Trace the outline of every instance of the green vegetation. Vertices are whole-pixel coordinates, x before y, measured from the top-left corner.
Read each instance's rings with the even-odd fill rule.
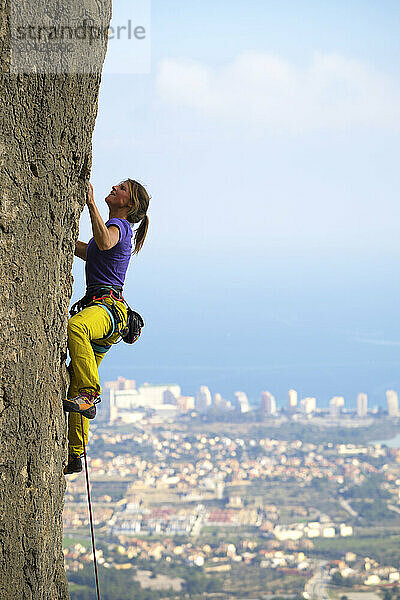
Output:
[[[281,427],[260,426],[251,430],[251,435],[257,434],[258,437],[268,437],[290,441],[301,440],[305,443],[312,443],[316,444],[321,443],[340,443],[365,444],[373,441],[377,439],[389,439],[395,436],[399,431],[399,426],[391,421],[382,419],[377,421],[372,425],[368,427],[322,427],[310,424],[305,425],[303,424],[290,422]]]
[[[63,537],[63,548],[68,548],[76,544],[80,544],[86,548],[90,547],[91,541],[89,535],[87,536],[73,535],[68,535]]]
[[[390,590],[390,589],[384,591],[383,594],[382,599],[385,600],[400,600],[400,590],[397,586],[396,588]]]
[[[252,438],[258,439],[269,438],[288,441],[301,440],[305,443],[342,443],[363,444],[377,440],[391,439],[400,431],[399,422],[384,417],[375,419],[372,425],[364,427],[346,427],[342,426],[324,427],[310,423],[301,423],[293,421],[272,423],[261,414],[254,411],[245,414],[223,413],[210,414],[191,421],[190,430],[195,433],[203,432],[239,436],[245,439]]]
[[[141,588],[140,583],[134,580],[136,569],[128,571],[100,568],[100,583],[102,600],[142,600],[156,600],[168,598],[197,597],[201,598],[208,594],[214,594],[220,592],[223,587],[223,579],[217,574],[207,575],[199,569],[194,567],[175,569],[167,565],[156,564],[152,570],[152,579],[159,573],[166,573],[170,576],[179,576],[185,579],[181,592],[176,592],[172,590],[154,590]],[[69,588],[71,600],[96,600],[95,581],[92,567],[89,566],[78,572],[70,574],[71,583]],[[149,568],[148,562],[145,568]]]
[[[331,580],[331,585],[333,585],[343,587],[347,587],[351,588],[355,583],[357,581],[353,578],[349,577],[346,578],[342,576],[340,572],[336,572],[332,575]]]
[[[163,562],[144,561],[136,560],[134,569],[124,570],[107,569],[100,567],[100,583],[102,600],[159,600],[163,599],[180,600],[184,598],[192,600],[202,600],[206,598],[243,598],[244,593],[256,597],[267,593],[274,593],[274,600],[287,599],[288,595],[294,600],[300,600],[307,577],[288,575],[281,571],[270,569],[260,569],[258,565],[232,565],[231,571],[220,573],[205,573],[202,569]],[[95,585],[93,569],[90,565],[76,573],[70,573],[70,594],[71,600],[96,600]],[[181,591],[143,589],[135,579],[136,569],[142,569],[151,570],[153,579],[159,574],[163,574],[173,578],[178,577],[184,580]]]
[[[194,594],[213,593],[220,592],[222,589],[222,581],[218,578],[211,577],[207,577],[200,571],[193,569],[191,569],[186,576],[184,585],[182,591],[188,593],[190,596]]]
[[[142,589],[139,583],[133,579],[132,571],[128,572],[112,569],[103,569],[100,569],[100,576],[101,594],[102,600],[133,600],[158,600],[161,598],[174,598],[177,593],[166,590],[159,591]],[[96,600],[96,594],[94,576],[92,567],[86,567],[78,572],[71,574],[70,578],[75,585],[71,585],[70,590],[70,594],[71,600]]]
[[[361,537],[356,536],[345,538],[328,539],[320,538],[315,539],[313,552],[323,557],[333,557],[339,559],[345,552],[350,551],[362,556],[367,556],[376,560],[382,564],[397,564],[400,560],[400,535],[386,535],[383,531],[380,537],[373,537],[369,536]]]
[[[93,489],[92,493],[93,501],[97,502],[99,498],[105,495],[111,497],[111,502],[117,502],[121,500],[124,496],[126,491],[127,483],[123,482],[114,481],[111,486],[109,481],[93,481]]]
[[[390,494],[384,489],[385,479],[382,474],[374,473],[368,476],[360,485],[355,485],[348,488],[344,491],[343,496],[346,498],[366,498],[376,500],[378,500],[390,498]]]
[[[391,498],[391,494],[385,489],[385,479],[383,475],[372,473],[359,485],[352,486],[344,490],[343,494],[344,498],[350,500],[352,508],[360,515],[359,522],[380,523],[386,519],[392,520],[398,518],[387,506],[387,500]]]

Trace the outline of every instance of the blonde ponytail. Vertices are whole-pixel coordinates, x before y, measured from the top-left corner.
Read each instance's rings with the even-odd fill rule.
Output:
[[[134,249],[133,254],[138,254],[142,247],[144,243],[147,234],[149,223],[149,219],[146,213],[141,221],[139,227],[136,229],[134,237]]]
[[[138,254],[144,243],[147,234],[149,223],[149,219],[147,214],[147,210],[149,205],[150,197],[143,185],[136,181],[128,178],[127,181],[133,206],[128,214],[127,219],[131,224],[141,223],[136,230],[134,236],[134,247],[133,254]]]

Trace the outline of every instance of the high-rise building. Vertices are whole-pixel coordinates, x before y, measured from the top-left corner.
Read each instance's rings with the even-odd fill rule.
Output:
[[[264,391],[261,395],[261,410],[268,415],[275,415],[277,411],[276,401],[274,397],[270,392],[266,391]]]
[[[105,424],[109,425],[116,421],[118,415],[118,411],[115,400],[115,394],[117,390],[109,387],[107,388],[105,383],[102,395],[102,401],[97,413],[96,421],[100,424],[104,423]]]
[[[215,393],[213,401],[213,405],[217,411],[226,411],[230,409],[231,407],[231,403],[223,398],[220,393]]]
[[[103,387],[107,389],[120,390],[132,390],[136,389],[136,381],[134,380],[127,379],[123,377],[119,376],[116,381],[111,381],[105,382]]]
[[[173,392],[168,389],[164,391],[163,396],[163,403],[166,404],[177,405],[177,398],[173,393]]]
[[[307,398],[303,398],[300,402],[300,407],[303,412],[307,414],[309,414],[315,411],[316,409],[316,398],[314,397],[305,397]]]
[[[123,414],[126,416],[127,411],[132,412],[139,408],[145,408],[158,409],[165,406],[165,392],[169,392],[166,398],[179,398],[181,394],[180,386],[175,384],[167,385],[153,385],[146,383],[141,386],[137,389],[134,387],[128,387],[127,381],[132,386],[132,380],[120,380],[124,378],[120,378],[115,382],[106,382],[103,387],[102,401],[99,411],[99,419],[109,423],[114,422],[117,418]],[[103,412],[104,418],[100,417]]]
[[[136,400],[136,405],[153,408],[165,403],[164,396],[165,392],[169,392],[176,398],[181,397],[181,389],[179,385],[175,384],[154,384],[145,383],[138,388],[138,396]]]
[[[196,396],[196,410],[202,413],[207,412],[212,403],[212,398],[211,393],[208,387],[203,385],[201,386]]]
[[[235,408],[241,413],[245,413],[249,412],[250,409],[248,399],[246,393],[241,391],[238,391],[234,393],[235,401]]]
[[[296,390],[292,389],[291,388],[288,392],[288,399],[287,408],[292,410],[297,407],[298,399],[298,395]]]
[[[215,393],[214,396],[213,403],[216,408],[218,408],[222,405],[223,401],[223,399],[220,393]]]
[[[357,401],[356,399],[357,407],[357,416],[360,417],[366,417],[368,412],[368,399],[367,394],[363,393],[359,393],[357,396]]]
[[[388,415],[391,417],[395,417],[399,416],[398,403],[398,395],[396,391],[392,390],[387,390],[386,392],[386,396]]]
[[[340,416],[339,415],[341,410],[344,406],[344,397],[334,396],[330,401],[330,415],[334,417]]]
[[[193,396],[182,396],[178,398],[177,399],[177,405],[178,409],[182,412],[187,412],[194,409],[195,407],[195,400]]]

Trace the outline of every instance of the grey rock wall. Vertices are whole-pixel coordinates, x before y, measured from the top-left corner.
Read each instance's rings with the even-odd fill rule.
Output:
[[[9,74],[10,58],[9,30],[10,2],[0,0],[0,40],[1,44],[0,77],[0,408],[0,600],[63,600],[69,598],[62,553],[62,515],[65,484],[62,470],[66,460],[66,424],[62,406],[67,384],[66,361],[66,328],[68,306],[72,290],[71,269],[79,218],[84,203],[91,162],[91,138],[97,112],[97,102],[100,74],[47,73]],[[100,12],[109,23],[112,0],[86,0],[85,5]],[[93,49],[103,61],[106,48],[106,41]],[[47,0],[46,6],[57,5],[57,0]]]

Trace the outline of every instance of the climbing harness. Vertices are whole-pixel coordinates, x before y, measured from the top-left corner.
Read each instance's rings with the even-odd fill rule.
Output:
[[[131,309],[123,296],[121,287],[104,285],[89,287],[84,296],[73,305],[70,310],[70,315],[73,316],[86,307],[94,304],[101,305],[109,314],[111,321],[111,329],[103,339],[108,338],[117,331],[124,343],[133,344],[140,336],[142,327],[144,326],[144,321],[139,313]],[[116,307],[116,302],[121,302],[127,307],[127,325],[122,329],[122,323],[121,316]],[[102,353],[106,352],[110,346],[106,348],[92,342],[94,349]],[[112,304],[105,303],[105,299],[113,299]]]
[[[97,600],[100,600],[100,592],[98,572],[97,563],[95,543],[93,517],[91,499],[89,481],[89,474],[88,469],[86,448],[82,414],[81,416],[82,438],[83,442],[84,456],[85,470],[87,490],[88,504],[90,522],[92,545],[93,557],[95,577],[96,584]]]
[[[95,304],[101,305],[106,310],[110,317],[111,321],[111,329],[103,339],[107,338],[114,334],[117,330],[121,335],[122,320],[115,303],[116,302],[126,303],[122,295],[122,287],[112,286],[101,285],[103,286],[89,287],[86,291],[85,295],[72,306],[70,310],[70,315],[73,316],[88,306]],[[106,299],[112,299],[112,305],[105,302]]]

